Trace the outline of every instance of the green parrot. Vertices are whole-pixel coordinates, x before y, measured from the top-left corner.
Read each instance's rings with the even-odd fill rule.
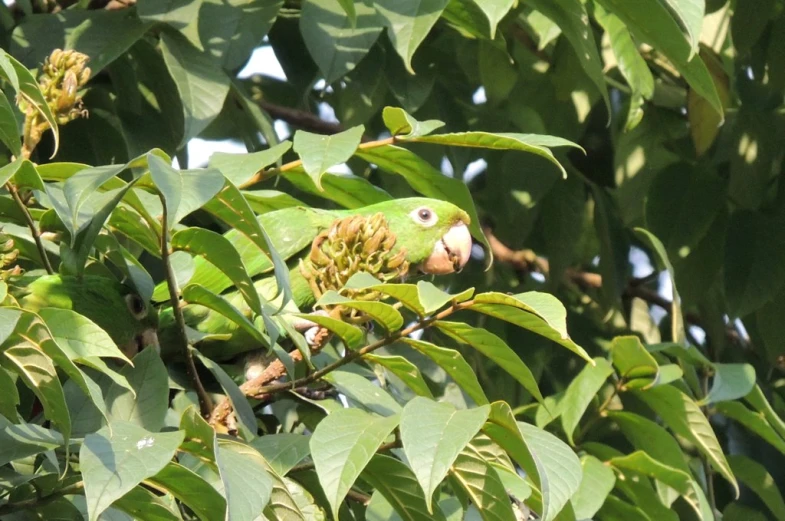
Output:
[[[262,214],[259,219],[278,252],[287,262],[295,310],[290,306],[288,311],[307,310],[316,302],[315,287],[302,268],[302,260],[314,255],[316,237],[330,237],[328,231],[339,221],[347,223],[343,233],[353,233],[348,218],[356,216],[368,218],[381,214],[393,239],[384,234],[372,235],[360,246],[373,264],[382,256],[389,261],[388,266],[403,264],[402,276],[411,276],[418,272],[424,274],[447,274],[460,271],[468,261],[471,253],[472,239],[469,229],[470,219],[467,213],[449,202],[425,198],[408,198],[388,201],[352,210],[324,210],[302,207],[293,207]],[[231,359],[244,352],[258,350],[264,347],[243,330],[220,314],[200,305],[188,304],[182,308],[186,324],[198,336],[207,335],[198,345],[199,350],[210,358],[220,361]],[[266,256],[259,254],[258,247],[236,229],[224,234],[239,251],[249,273],[255,279],[254,286],[263,299],[271,302],[278,294],[272,263]],[[218,294],[234,286],[233,282],[214,266],[201,258],[196,258],[196,270],[190,280]],[[159,336],[163,356],[177,356],[172,347],[178,345],[171,308],[161,311]],[[240,293],[233,290],[222,295],[248,318],[252,312]],[[330,252],[316,252],[317,256],[330,256]],[[163,287],[156,290],[159,295],[164,295]]]
[[[156,309],[149,303],[144,301],[134,290],[114,279],[95,275],[86,275],[80,279],[72,276],[50,275],[39,276],[29,273],[9,283],[9,291],[22,308],[38,313],[42,308],[51,307],[72,310],[88,318],[106,331],[124,354],[130,358],[143,348],[150,346],[158,346],[157,332],[158,318]]]

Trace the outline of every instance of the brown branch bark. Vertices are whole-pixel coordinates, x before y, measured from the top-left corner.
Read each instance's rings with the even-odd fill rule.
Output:
[[[484,232],[489,242],[496,261],[511,265],[516,270],[528,273],[532,272],[541,273],[546,276],[550,273],[548,260],[538,256],[532,249],[513,250],[505,245],[495,236],[490,228],[485,227]],[[639,279],[631,279],[624,291],[623,296],[639,298],[670,312],[673,303],[653,290],[643,285]],[[584,271],[574,268],[568,268],[564,275],[567,280],[582,289],[600,289],[602,285],[602,276],[597,273]],[[703,328],[703,321],[699,315],[691,312],[685,312],[684,316],[685,322]],[[732,328],[727,328],[726,333],[728,339],[735,343],[743,343],[742,337]]]
[[[342,132],[346,129],[339,123],[325,121],[317,115],[310,112],[291,108],[275,104],[261,99],[256,101],[258,105],[274,119],[280,119],[297,128],[321,134],[334,134]]]

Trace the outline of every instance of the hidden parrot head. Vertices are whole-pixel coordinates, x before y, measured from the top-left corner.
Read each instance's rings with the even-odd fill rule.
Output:
[[[451,203],[439,200],[426,198],[406,198],[379,203],[354,211],[359,214],[369,216],[380,212],[384,214],[389,230],[397,237],[391,253],[403,250],[409,263],[423,273],[430,274],[447,274],[460,271],[468,261],[471,253],[472,239],[469,230],[470,219],[467,213]]]
[[[155,309],[132,289],[116,280],[102,276],[88,275],[81,278],[56,275],[46,275],[35,278],[21,288],[17,295],[20,305],[25,309],[36,312],[45,307],[68,309],[76,312],[88,318],[108,333],[124,354],[130,358],[145,347],[158,345],[157,335],[158,317]]]

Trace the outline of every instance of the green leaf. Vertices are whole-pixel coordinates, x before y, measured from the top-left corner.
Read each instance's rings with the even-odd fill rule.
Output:
[[[719,413],[731,418],[759,436],[782,453],[785,455],[785,440],[779,436],[766,419],[759,414],[755,413],[748,409],[745,405],[738,401],[727,401],[715,404],[716,409]]]
[[[289,279],[289,271],[284,258],[280,255],[262,223],[261,219],[257,219],[248,202],[239,190],[231,182],[227,181],[223,189],[209,202],[203,208],[220,219],[247,238],[272,260],[277,286],[277,292],[283,293],[284,299],[282,306],[292,299],[291,285]],[[250,268],[249,262],[245,261],[250,270],[249,275],[253,276],[259,273]],[[256,257],[261,257],[257,253]]]
[[[594,17],[608,35],[612,49],[618,63],[619,70],[634,92],[640,94],[643,98],[650,99],[654,92],[654,79],[648,65],[641,55],[627,28],[617,16],[605,11],[600,5],[594,4]],[[677,197],[681,194],[673,193]]]
[[[757,213],[745,211],[736,211],[731,216],[726,238],[724,271],[725,292],[729,313],[734,317],[742,317],[758,309],[775,296],[785,283],[785,227],[779,222]]]
[[[445,176],[429,163],[410,151],[406,149],[391,145],[357,150],[356,156],[375,164],[385,171],[402,176],[413,189],[425,196],[450,202],[454,204],[469,214],[470,220],[469,228],[473,237],[485,246],[486,251],[490,252],[491,248],[481,229],[478,215],[470,192],[466,184],[459,180]]]
[[[609,411],[609,417],[617,423],[623,434],[636,449],[643,450],[652,457],[671,467],[684,471],[689,473],[689,468],[683,456],[680,446],[674,437],[664,428],[655,422],[637,414],[623,411]]]
[[[177,29],[181,29],[188,25],[198,14],[200,8],[203,2],[202,0],[139,0],[137,3],[137,11],[139,18],[145,21],[166,23]]]
[[[756,373],[754,367],[749,364],[732,364],[718,363],[713,365],[714,374],[711,388],[708,393],[703,399],[698,401],[698,405],[705,405],[718,402],[735,400],[748,395],[755,385],[756,381]]]
[[[662,243],[656,236],[644,229],[640,228],[635,228],[635,232],[640,236],[644,237],[651,246],[656,255],[658,265],[664,266],[668,273],[671,279],[673,296],[671,308],[671,340],[676,343],[682,345],[686,344],[686,336],[681,306],[681,299],[676,286],[675,272]]]
[[[433,324],[450,337],[460,342],[470,345],[492,360],[501,368],[507,372],[521,384],[537,401],[542,402],[543,398],[538,387],[536,379],[531,371],[512,349],[500,338],[487,330],[480,328],[475,328],[465,323],[455,322],[438,321]]]
[[[490,292],[477,295],[469,309],[504,320],[554,341],[580,356],[590,363],[594,363],[592,359],[585,351],[570,338],[566,328],[566,310],[559,300],[549,294],[537,292],[528,292],[510,296],[500,293]]]
[[[19,165],[23,159],[21,156],[21,142],[19,129],[16,117],[13,108],[5,95],[0,95],[0,141],[6,145],[11,152],[18,159],[13,164]]]
[[[10,83],[19,97],[36,109],[48,124],[54,139],[54,145],[52,157],[57,153],[59,146],[59,129],[54,116],[35,78],[28,69],[3,49],[0,49],[0,77]]]
[[[612,469],[593,456],[585,455],[580,458],[583,476],[579,488],[571,498],[576,520],[591,519],[602,506],[605,500],[613,488],[616,481],[616,477]]]
[[[116,358],[130,362],[107,333],[88,318],[72,310],[50,307],[41,309],[38,313],[46,324],[54,339],[60,347],[72,360],[82,362],[92,367],[94,359],[99,357]]]
[[[614,338],[611,345],[612,361],[618,372],[628,388],[646,388],[653,385],[657,378],[659,368],[656,360],[644,347],[637,336],[622,336]]]
[[[507,492],[498,472],[494,468],[470,443],[457,457],[451,466],[450,475],[460,486],[480,513],[483,521],[517,521],[511,503],[507,498]]]
[[[624,501],[613,495],[609,495],[598,513],[599,519],[610,521],[654,521],[646,513],[643,509]]]
[[[16,386],[16,382],[7,369],[0,368],[0,396],[5,396],[0,402],[0,414],[6,418],[14,420],[18,417],[17,407],[20,403],[19,391]]]
[[[271,28],[283,3],[283,0],[246,0],[226,2],[219,0],[205,0],[198,19],[192,19],[192,23],[198,25],[199,41],[207,53],[227,71],[237,71],[247,62],[252,52],[266,36]],[[208,19],[210,23],[203,22]],[[270,136],[265,135],[265,140]]]
[[[54,48],[72,49],[87,55],[90,59],[88,64],[94,78],[108,65],[121,56],[143,37],[150,25],[121,10],[99,10],[93,13],[83,9],[68,9],[52,14],[43,14],[26,17],[24,21],[14,29],[10,53],[21,58],[28,67],[38,67]]]
[[[134,357],[134,366],[127,365],[122,369],[121,374],[130,385],[130,390],[115,383],[106,391],[106,401],[111,421],[121,421],[135,424],[156,433],[163,427],[166,414],[169,392],[169,380],[166,367],[155,349],[145,349]]]
[[[431,314],[439,309],[449,302],[463,302],[471,298],[474,292],[474,288],[470,288],[456,295],[451,295],[443,291],[431,283],[426,281],[419,281],[417,284],[418,297],[425,314]]]
[[[318,424],[310,440],[310,450],[322,488],[327,496],[333,514],[337,520],[339,508],[349,490],[381,444],[398,424],[400,418],[396,415],[385,418],[376,417],[357,409],[340,409],[330,414]]]
[[[137,486],[113,503],[111,507],[104,511],[100,519],[113,519],[121,516],[123,512],[129,516],[139,515],[142,511],[145,520],[156,521],[180,521],[180,517],[176,512],[177,506],[168,502],[171,498],[166,496],[160,497],[142,486],[137,484]],[[83,509],[83,520],[86,513]]]
[[[380,365],[396,376],[416,394],[428,398],[434,398],[431,391],[417,366],[402,356],[392,355],[394,356],[386,355],[368,354],[363,356],[364,360]]]
[[[779,434],[781,436],[785,439],[785,423],[774,410],[766,398],[761,388],[756,384],[752,391],[744,398],[756,411],[760,413]]]
[[[66,440],[70,437],[71,427],[71,418],[66,404],[64,392],[51,359],[39,349],[28,344],[11,346],[3,350],[4,360],[4,367],[18,374],[21,379],[33,392],[40,401],[43,407],[45,417],[55,423]]]
[[[627,262],[629,245],[624,227],[619,216],[619,210],[615,201],[604,188],[591,184],[593,198],[595,203],[594,212],[594,224],[600,244],[600,255],[599,270],[602,276],[602,282],[601,295],[603,304],[607,307],[619,307],[619,298],[627,285]]]
[[[481,9],[487,18],[490,26],[490,36],[492,40],[495,39],[496,28],[498,24],[511,9],[515,3],[514,0],[473,0],[476,5]]]
[[[206,521],[225,518],[226,512],[226,501],[214,487],[193,471],[175,462],[170,462],[160,471],[145,481],[152,484],[158,489],[166,491],[193,511],[201,520]]]
[[[382,0],[374,4],[378,14],[383,20],[388,30],[388,36],[396,51],[403,60],[408,71],[414,74],[411,64],[413,55],[430,31],[440,16],[449,0]]]
[[[634,395],[642,400],[663,419],[666,425],[674,431],[677,435],[682,436],[696,445],[698,449],[705,455],[711,464],[733,487],[738,496],[738,485],[729,466],[721,447],[708,421],[696,403],[686,395],[676,388],[669,385],[664,385],[644,391],[636,391]]]
[[[302,5],[299,28],[308,51],[322,73],[327,84],[331,84],[353,69],[365,56],[376,41],[383,28],[382,22],[377,16],[373,6],[362,2],[331,0],[305,0]],[[344,16],[345,4],[351,7],[354,15]]]
[[[605,383],[608,377],[613,373],[613,369],[606,359],[598,357],[594,359],[596,366],[587,365],[570,383],[560,403],[561,417],[562,426],[570,444],[574,444],[574,432],[589,405]]]
[[[744,455],[738,454],[736,455],[729,455],[728,460],[733,471],[740,481],[750,488],[766,505],[770,511],[778,521],[785,521],[785,502],[782,497],[781,492],[776,482],[763,465],[756,461]]]
[[[690,59],[698,52],[702,26],[704,17],[705,5],[705,0],[665,0],[672,13],[682,27],[686,29],[691,47],[691,53],[689,57]]]
[[[383,302],[354,300],[344,297],[333,291],[327,291],[314,306],[327,306],[338,305],[360,311],[370,317],[389,332],[397,331],[403,324],[403,318],[399,311],[392,306]]]
[[[413,284],[388,284],[380,284],[364,286],[374,291],[378,291],[400,302],[407,308],[416,313],[422,318],[427,314],[424,308],[420,302],[418,287]]]
[[[256,153],[239,154],[218,152],[213,153],[209,159],[208,166],[219,171],[225,177],[236,186],[241,185],[250,179],[253,175],[276,162],[291,148],[292,144],[288,140]],[[246,193],[246,198],[250,198]]]
[[[56,431],[50,430],[34,424],[21,423],[8,425],[0,430],[0,465],[2,465],[31,456],[62,447],[65,443],[63,436]]]
[[[459,352],[451,349],[443,348],[431,343],[408,338],[405,338],[401,340],[419,352],[431,359],[445,371],[463,390],[473,401],[479,405],[484,405],[489,402],[474,372],[470,366]]]
[[[400,461],[392,457],[380,454],[376,454],[366,466],[360,477],[384,497],[387,501],[403,519],[411,521],[446,521],[444,514],[437,505],[431,511],[426,504],[426,499],[416,477],[410,468]]]
[[[194,304],[198,304],[213,310],[237,325],[257,341],[265,346],[271,347],[269,337],[257,329],[253,322],[221,295],[216,295],[198,284],[190,284],[182,290],[182,296],[185,301]]]
[[[532,425],[521,422],[517,422],[522,437],[536,466],[539,477],[543,501],[543,510],[540,515],[544,521],[552,521],[578,490],[582,475],[582,471],[579,459],[569,447],[553,435]]]
[[[665,6],[657,0],[645,0],[634,5],[623,0],[599,0],[600,4],[623,21],[636,40],[650,45],[665,55],[694,90],[709,102],[718,114],[723,115],[722,105],[707,67],[699,56],[693,56],[694,50],[683,34],[679,25]],[[645,18],[641,18],[640,13],[645,13]]]
[[[722,179],[710,170],[693,167],[685,163],[677,163],[660,171],[653,180],[647,195],[645,212],[647,226],[662,242],[670,258],[677,259],[686,257],[706,234],[721,208],[725,190],[725,185]]]
[[[662,463],[652,457],[643,451],[637,451],[622,457],[616,457],[609,460],[612,465],[618,468],[628,470],[656,479],[669,486],[681,494],[687,494],[691,487],[692,478],[688,473]]]
[[[438,120],[431,120],[420,122],[401,108],[388,106],[384,108],[382,112],[384,123],[387,128],[393,136],[404,138],[413,138],[427,135],[446,124]]]
[[[493,133],[477,131],[469,132],[442,134],[422,136],[406,140],[416,142],[440,144],[450,146],[457,146],[488,149],[493,150],[513,150],[531,153],[546,159],[558,167],[563,176],[567,178],[567,172],[553,155],[550,148],[566,146],[578,148],[582,150],[580,146],[572,142],[562,138],[546,135],[511,133]]]
[[[171,228],[192,212],[200,208],[214,197],[224,187],[224,178],[218,171],[210,169],[182,170],[176,170],[157,156],[149,154],[147,158],[152,178],[165,200],[167,212],[167,226]]]
[[[256,519],[270,500],[272,489],[272,480],[266,469],[266,463],[264,459],[256,450],[249,446],[235,441],[219,439],[216,449],[216,461],[224,488],[227,506],[226,519],[242,521],[252,521]]]
[[[258,293],[239,254],[230,241],[218,233],[202,228],[187,228],[174,234],[171,239],[171,249],[185,251],[193,255],[199,255],[222,271],[225,275],[231,279],[251,309],[257,314],[262,314],[262,304]]]
[[[768,521],[768,516],[759,510],[746,506],[739,502],[730,502],[725,508],[723,512],[723,521]]]
[[[220,366],[194,349],[194,354],[213,375],[221,386],[228,398],[236,415],[239,424],[239,428],[245,438],[252,438],[257,431],[255,417],[254,413],[246,397],[229,375]]]
[[[460,453],[481,428],[488,416],[491,407],[483,406],[474,409],[459,411],[449,404],[435,402],[426,398],[416,397],[405,406],[401,415],[400,426],[401,439],[404,451],[413,471],[425,494],[427,509],[432,512],[432,495],[446,475]]]
[[[144,480],[156,474],[168,464],[184,437],[184,433],[180,431],[161,433],[153,433],[133,424],[122,422],[114,422],[94,433],[86,436],[80,450],[80,465],[84,482],[85,495],[90,521],[96,520],[116,500],[124,495]]]
[[[276,433],[255,438],[250,444],[259,451],[274,471],[280,475],[286,475],[293,467],[299,463],[310,454],[310,437],[304,435],[292,433]]]
[[[580,0],[560,0],[556,1],[540,0],[535,0],[531,2],[532,7],[539,11],[556,23],[573,48],[581,66],[600,93],[605,103],[609,119],[611,114],[610,100],[603,71],[603,64],[600,58],[594,38],[593,29],[588,14],[584,5]]]
[[[329,168],[345,162],[353,155],[359,146],[365,129],[363,125],[359,125],[337,134],[327,135],[315,134],[299,130],[295,133],[293,150],[300,156],[304,170],[313,180],[319,190],[323,190],[321,180],[322,176]]]
[[[386,417],[399,414],[402,409],[392,396],[383,389],[363,376],[349,371],[337,370],[325,375],[324,379],[332,385],[348,399],[379,415]]]
[[[185,117],[183,135],[180,143],[181,147],[192,138],[200,134],[220,113],[229,90],[230,83],[228,78],[210,57],[194,48],[185,38],[164,32],[161,36],[161,51],[168,70],[175,83],[181,98]]]

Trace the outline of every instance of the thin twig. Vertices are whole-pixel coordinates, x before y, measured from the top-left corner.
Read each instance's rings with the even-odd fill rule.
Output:
[[[36,224],[31,215],[27,207],[21,198],[16,187],[10,182],[6,183],[6,188],[9,192],[22,213],[24,217],[38,250],[45,268],[48,274],[54,274],[53,268],[50,262],[45,248]]]
[[[167,208],[165,199],[161,193],[160,197],[163,209],[161,235],[161,247],[162,259],[166,268],[167,285],[169,290],[170,300],[178,331],[178,337],[182,344],[182,348],[186,363],[187,373],[193,384],[197,394],[202,415],[207,418],[213,409],[213,404],[199,377],[186,335],[186,327],[182,309],[179,305],[179,290],[173,268],[170,261],[167,219]]]

